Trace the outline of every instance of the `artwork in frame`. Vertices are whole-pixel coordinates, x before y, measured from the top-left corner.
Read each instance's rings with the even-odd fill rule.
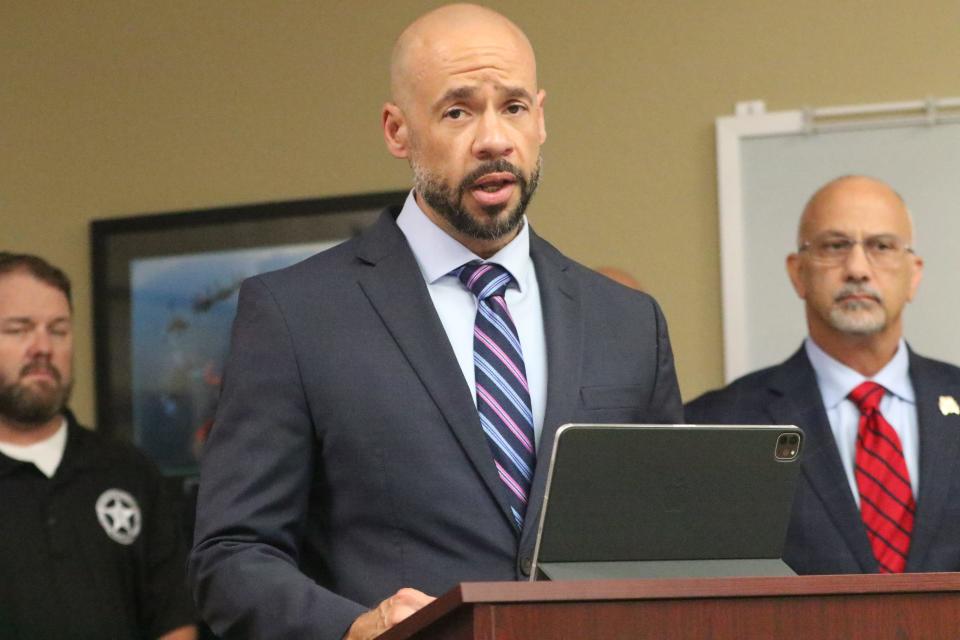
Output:
[[[98,428],[112,436],[130,440],[144,451],[167,476],[189,477],[197,474],[199,451],[213,421],[240,283],[247,277],[288,266],[348,239],[373,223],[385,207],[402,205],[407,191],[331,198],[290,201],[96,220],[91,223],[96,406]]]

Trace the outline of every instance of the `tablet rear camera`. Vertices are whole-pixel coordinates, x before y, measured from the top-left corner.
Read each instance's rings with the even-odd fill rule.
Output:
[[[791,461],[796,459],[799,453],[800,447],[800,436],[796,433],[781,433],[777,440],[775,451],[775,458],[779,461]]]

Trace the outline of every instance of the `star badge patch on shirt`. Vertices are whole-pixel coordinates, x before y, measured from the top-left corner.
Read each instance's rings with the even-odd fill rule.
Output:
[[[96,503],[96,511],[99,523],[110,538],[119,543],[125,545],[133,544],[140,532],[142,519],[140,508],[135,499],[130,493],[119,489],[108,489],[101,494]]]

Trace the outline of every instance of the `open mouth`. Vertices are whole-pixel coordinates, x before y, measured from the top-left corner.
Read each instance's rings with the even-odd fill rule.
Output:
[[[487,193],[493,193],[503,188],[508,185],[512,185],[516,183],[516,177],[510,173],[502,172],[488,174],[475,181],[473,185],[473,189],[483,191]]]
[[[471,185],[471,191],[474,197],[481,205],[490,206],[504,204],[512,195],[518,179],[510,172],[497,172],[484,175]]]

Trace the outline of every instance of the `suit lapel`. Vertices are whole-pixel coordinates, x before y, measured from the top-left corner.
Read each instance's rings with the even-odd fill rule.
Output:
[[[360,271],[359,284],[447,422],[508,522],[512,522],[503,488],[495,469],[493,458],[479,422],[478,414],[469,390],[415,259],[391,212],[385,212],[374,226],[359,239],[357,257],[370,267]]]
[[[547,476],[556,432],[561,425],[570,421],[577,411],[580,385],[579,377],[583,344],[582,316],[577,284],[569,274],[570,261],[531,231],[531,255],[536,271],[542,306],[547,353],[547,372],[548,389],[543,427],[537,452],[537,462],[524,527],[521,545],[532,544],[538,525]]]
[[[939,397],[950,395],[956,389],[946,386],[946,381],[932,370],[932,364],[924,358],[917,356],[910,351],[910,376],[916,395],[920,450],[920,477],[915,524],[906,570],[917,571],[922,569],[924,559],[938,531],[944,510],[948,502],[948,488],[953,485],[952,476],[957,466],[955,462],[960,454],[960,416],[952,415],[944,416],[939,409]]]
[[[802,346],[777,372],[771,381],[770,389],[772,393],[767,409],[774,422],[780,424],[793,424],[803,429],[806,435],[802,458],[802,476],[819,498],[863,571],[876,571],[876,562],[869,544],[860,514],[853,497],[824,407],[815,374]]]

